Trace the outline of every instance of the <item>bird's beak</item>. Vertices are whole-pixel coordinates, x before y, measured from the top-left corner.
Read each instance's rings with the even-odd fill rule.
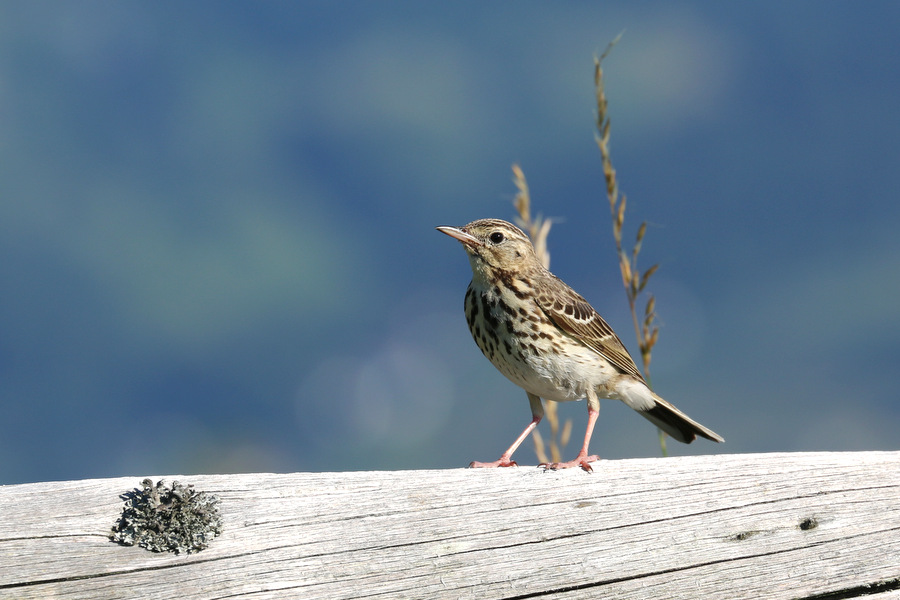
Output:
[[[445,226],[440,226],[435,229],[456,239],[465,245],[472,247],[481,246],[484,244],[475,237],[460,228]]]

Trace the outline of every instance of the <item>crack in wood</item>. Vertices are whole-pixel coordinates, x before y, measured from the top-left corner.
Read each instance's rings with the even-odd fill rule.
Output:
[[[20,541],[27,541],[42,540],[57,539],[80,538],[99,538],[108,539],[108,535],[92,533],[73,533],[69,534],[62,534],[46,535],[30,536],[14,537],[0,538],[0,543]]]
[[[647,525],[672,522],[677,520],[694,518],[700,516],[718,514],[754,507],[780,503],[835,494],[855,492],[853,488],[812,492],[812,493],[760,501],[725,507],[719,507],[705,511],[700,511],[657,519],[638,521],[582,532],[582,535],[605,531],[609,531]],[[895,484],[885,486],[871,486],[857,489],[861,491],[865,491],[898,488]],[[549,502],[545,503],[534,503],[516,508],[532,508],[540,506],[557,506],[562,504],[558,502]],[[515,508],[503,507],[494,511],[507,512]]]
[[[614,578],[534,592],[522,595],[504,597],[500,600],[526,600],[551,595],[602,587],[630,581],[635,581],[652,577],[688,571],[709,566],[732,563],[739,563],[743,561],[789,553],[809,547],[829,544],[859,537],[900,530],[900,528],[893,528],[881,531],[859,534],[815,543],[808,546],[801,546],[734,558],[703,562],[670,569],[642,573],[626,577]],[[900,579],[893,579],[887,581],[830,592],[798,599],[799,600],[847,600],[886,591],[900,590]]]
[[[849,600],[886,592],[900,590],[900,577],[897,578],[848,588],[805,597],[797,600]]]
[[[219,561],[265,553],[276,548],[275,547],[262,550],[204,559],[192,559],[169,564],[131,569],[123,569],[99,573],[37,580],[4,584],[0,584],[0,590],[22,588],[76,581],[91,580],[143,572],[160,571],[191,565],[206,563],[214,563]],[[295,545],[287,545],[279,548],[295,547]]]

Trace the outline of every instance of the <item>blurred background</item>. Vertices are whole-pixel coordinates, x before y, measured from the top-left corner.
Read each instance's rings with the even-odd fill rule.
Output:
[[[624,37],[604,64],[612,121],[612,157],[629,202],[625,228],[629,243],[641,220],[650,222],[641,257],[643,267],[661,263],[649,289],[656,295],[661,331],[651,367],[656,391],[727,439],[727,444],[669,442],[671,454],[887,449],[900,447],[900,298],[900,4],[893,2],[616,3],[46,2],[0,3],[0,483],[131,475],[273,471],[449,468],[497,458],[531,418],[525,395],[482,358],[466,327],[461,304],[471,272],[461,245],[433,229],[486,217],[513,218],[511,164],[520,163],[531,186],[533,210],[556,220],[549,237],[553,271],[593,302],[635,354],[636,345],[616,260],[594,125],[593,57],[624,29]],[[619,403],[604,402],[591,450],[607,458],[657,456],[656,429]],[[565,459],[577,453],[586,419],[585,403],[569,403],[559,413],[575,423]],[[536,463],[531,441],[516,454],[522,464]]]

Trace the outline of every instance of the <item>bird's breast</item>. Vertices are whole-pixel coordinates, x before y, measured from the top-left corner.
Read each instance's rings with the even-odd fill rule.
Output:
[[[609,377],[609,365],[596,353],[560,330],[550,321],[530,294],[524,293],[525,285],[505,284],[500,280],[494,285],[480,286],[474,279],[465,296],[465,314],[470,331],[477,345],[496,368],[515,384],[530,392],[549,400],[565,401],[583,398],[586,394],[586,386],[593,385],[592,380]]]

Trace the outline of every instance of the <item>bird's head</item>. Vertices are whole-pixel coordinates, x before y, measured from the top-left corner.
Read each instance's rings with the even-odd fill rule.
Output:
[[[481,219],[460,227],[440,226],[438,230],[460,241],[469,256],[473,271],[477,274],[489,270],[498,270],[514,272],[529,270],[540,265],[531,242],[524,232],[509,222],[497,219]]]

